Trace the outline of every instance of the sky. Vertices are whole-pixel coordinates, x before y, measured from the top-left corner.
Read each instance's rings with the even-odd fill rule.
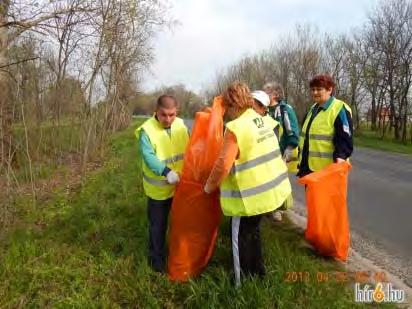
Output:
[[[149,91],[161,86],[168,86],[180,83],[184,84],[187,88],[197,92],[209,86],[214,80],[218,72],[245,56],[254,54],[275,44],[278,39],[284,37],[293,32],[297,24],[304,24],[308,23],[316,27],[320,33],[347,33],[360,26],[366,21],[368,10],[378,3],[378,0],[259,0],[252,1],[240,0],[176,0],[171,2],[171,16],[178,21],[177,25],[158,34],[153,43],[155,59],[150,69],[145,73],[143,86],[144,90]]]

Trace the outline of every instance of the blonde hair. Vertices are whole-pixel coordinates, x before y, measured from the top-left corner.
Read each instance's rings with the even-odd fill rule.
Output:
[[[242,82],[234,82],[229,86],[223,94],[223,105],[226,109],[229,105],[236,109],[240,112],[242,112],[249,108],[253,108],[253,98],[250,91],[248,86]]]

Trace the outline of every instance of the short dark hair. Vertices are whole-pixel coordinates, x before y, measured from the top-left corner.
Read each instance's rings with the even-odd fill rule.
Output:
[[[156,107],[159,108],[170,108],[170,105],[169,105],[165,103],[165,99],[171,99],[174,103],[174,107],[178,108],[178,103],[176,98],[174,96],[165,94],[158,97]]]
[[[335,84],[331,76],[327,74],[322,74],[324,75],[317,75],[313,77],[309,84],[310,88],[317,87],[322,87],[326,89],[330,89],[330,88],[334,89],[335,88]]]

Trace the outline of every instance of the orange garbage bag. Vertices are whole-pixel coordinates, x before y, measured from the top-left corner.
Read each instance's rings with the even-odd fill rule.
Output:
[[[330,256],[335,257],[343,261],[347,260],[350,242],[349,221],[347,207],[347,180],[349,171],[351,167],[350,163],[346,162],[331,164],[320,171],[314,172],[299,179],[298,183],[307,185],[306,190],[307,218],[307,227],[305,233],[305,237],[309,243],[313,245],[318,253],[324,256]]]
[[[204,194],[203,188],[223,145],[223,110],[220,96],[214,99],[213,107],[201,112],[196,113],[194,125],[189,143],[184,155],[184,164],[180,181],[176,188],[171,211],[171,220],[169,241],[168,275],[171,280],[180,281],[185,281],[202,273],[212,255],[222,214],[220,206],[218,193],[210,194]]]

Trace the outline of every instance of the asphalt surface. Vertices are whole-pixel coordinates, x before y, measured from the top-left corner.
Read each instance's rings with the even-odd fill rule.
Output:
[[[389,264],[394,263],[393,271],[402,276],[410,285],[412,281],[412,171],[412,156],[397,154],[362,148],[356,148],[351,161],[353,167],[349,175],[348,192],[348,204],[351,232],[358,239],[367,240],[368,246],[354,244],[354,237],[352,237],[352,245],[366,257],[379,264],[383,264],[387,268],[392,268]],[[297,207],[299,211],[305,213],[304,206],[304,191],[302,186],[297,184],[292,177],[295,198],[298,202]],[[367,250],[363,247],[370,247],[371,243],[375,250]]]

